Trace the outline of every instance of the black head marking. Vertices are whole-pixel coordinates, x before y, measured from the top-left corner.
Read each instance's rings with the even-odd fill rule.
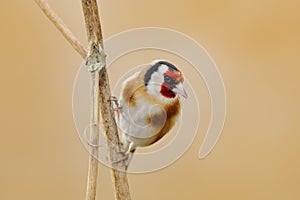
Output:
[[[157,63],[155,64],[148,69],[144,77],[144,85],[147,86],[151,78],[152,74],[158,70],[158,67],[161,65],[158,65]]]
[[[165,65],[170,69],[168,70],[175,71],[179,71],[174,65],[166,61],[159,61],[157,62],[148,69],[144,77],[144,82],[145,86],[147,86],[151,78],[152,74],[158,70],[159,66],[164,65]]]
[[[155,64],[161,65],[165,65],[170,69],[168,70],[175,71],[179,71],[174,65],[166,61],[160,61]]]

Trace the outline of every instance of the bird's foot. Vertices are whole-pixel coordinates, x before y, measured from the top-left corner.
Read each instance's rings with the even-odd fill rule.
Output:
[[[109,101],[110,101],[114,103],[116,107],[119,107],[119,105],[117,97],[113,96],[110,96],[108,100]]]
[[[118,97],[112,96],[111,95],[108,101],[111,101],[113,104],[113,109],[119,118],[121,111],[122,107],[120,106],[117,98]]]
[[[129,164],[133,154],[132,152],[119,152],[117,153],[122,154],[120,158],[117,159],[119,160],[113,161],[112,160],[112,164],[117,164],[123,162],[125,167],[125,171],[127,171],[128,167]]]
[[[112,162],[112,164],[116,164],[124,161],[128,159],[129,158],[129,154],[127,154],[123,152],[119,152],[118,153],[123,155],[117,160]]]

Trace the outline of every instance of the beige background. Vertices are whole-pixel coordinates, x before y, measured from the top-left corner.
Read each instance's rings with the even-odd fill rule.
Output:
[[[105,38],[128,29],[146,26],[156,26],[174,29],[189,35],[205,47],[218,65],[226,86],[228,101],[228,112],[223,134],[214,151],[204,160],[197,159],[200,144],[203,140],[204,127],[199,134],[192,146],[180,160],[168,168],[154,173],[139,175],[129,175],[132,198],[145,200],[160,199],[202,199],[217,200],[221,199],[254,200],[296,200],[300,199],[299,120],[299,83],[300,17],[299,11],[300,1],[259,0],[199,1],[194,0],[180,1],[137,1],[106,1],[101,1],[101,14]],[[0,20],[1,24],[0,51],[1,64],[0,83],[1,98],[0,109],[1,130],[0,151],[0,199],[69,199],[76,200],[84,199],[88,156],[78,137],[73,123],[71,102],[73,82],[78,68],[82,61],[81,57],[77,54],[31,0],[2,1],[0,5]],[[68,0],[59,1],[51,0],[51,4],[81,41],[85,44],[86,40],[80,1]],[[109,170],[101,165],[97,199],[113,199]]]

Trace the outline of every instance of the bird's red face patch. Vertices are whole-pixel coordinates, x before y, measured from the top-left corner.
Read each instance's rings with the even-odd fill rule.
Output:
[[[184,80],[184,78],[181,72],[179,71],[175,71],[167,70],[164,74],[164,76],[168,76],[169,77],[177,83],[179,82],[183,82]]]
[[[183,82],[184,80],[182,73],[179,71],[178,71],[169,70],[164,73],[164,82],[161,87],[161,91],[160,91],[162,95],[168,98],[173,98],[177,95],[172,90],[179,82]]]
[[[160,93],[165,97],[169,98],[173,98],[177,95],[175,93],[170,90],[170,86],[169,85],[164,83],[165,84],[162,84]]]

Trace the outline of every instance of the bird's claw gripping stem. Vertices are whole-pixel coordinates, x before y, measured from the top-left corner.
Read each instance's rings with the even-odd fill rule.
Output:
[[[110,101],[113,103],[113,109],[117,114],[118,118],[119,117],[121,110],[121,108],[118,102],[118,101],[117,97],[113,96],[112,96],[107,100]]]

